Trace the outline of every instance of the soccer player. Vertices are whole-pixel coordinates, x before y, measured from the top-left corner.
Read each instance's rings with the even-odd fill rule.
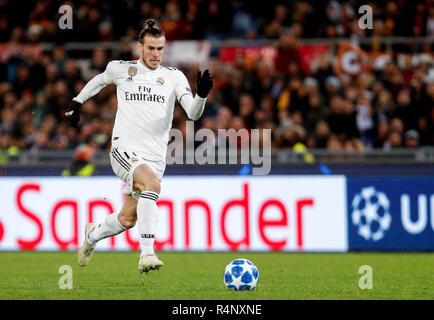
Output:
[[[213,85],[212,77],[209,70],[197,71],[197,94],[193,97],[188,81],[183,73],[175,68],[160,66],[165,46],[165,33],[156,23],[155,19],[148,19],[139,35],[137,46],[140,53],[139,60],[128,61],[116,60],[109,62],[104,72],[93,77],[73,100],[65,114],[72,126],[77,127],[80,119],[80,107],[83,102],[95,95],[108,84],[116,84],[118,105],[112,135],[112,144],[109,156],[114,173],[126,183],[124,204],[121,211],[108,215],[104,222],[98,224],[90,223],[86,225],[84,242],[78,253],[78,264],[83,267],[89,263],[97,242],[108,237],[116,235],[138,224],[141,252],[138,267],[140,273],[160,269],[164,264],[156,255],[153,248],[158,219],[158,208],[156,204],[160,191],[160,184],[165,168],[166,153],[170,130],[172,123],[174,106],[176,98],[185,111],[189,119],[196,120],[202,115],[207,96]]]

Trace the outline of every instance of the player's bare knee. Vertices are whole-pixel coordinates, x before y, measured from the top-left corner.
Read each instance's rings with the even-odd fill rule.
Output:
[[[122,214],[122,211],[119,215],[119,223],[124,227],[127,229],[129,229],[135,226],[137,220],[137,216],[136,215],[132,215]]]
[[[129,229],[135,226],[137,219],[135,218],[123,218],[119,217],[119,221],[121,224],[121,225],[127,229]]]
[[[148,184],[146,189],[148,189],[145,191],[150,191],[154,192],[158,194],[160,193],[160,189],[161,189],[159,180],[155,178],[156,179],[151,179],[151,180]]]
[[[133,174],[134,183],[133,185],[135,189],[139,189],[141,192],[146,191],[150,191],[154,192],[158,194],[160,193],[160,182],[156,174],[146,165],[142,164],[136,168]]]
[[[146,184],[139,182],[134,182],[134,189],[137,189],[141,191],[139,192],[142,192],[146,190]]]
[[[138,181],[137,180],[134,184],[134,187],[140,190],[141,192],[146,191],[151,191],[156,193],[159,194],[161,189],[160,182],[157,177],[151,177],[153,178],[148,178],[146,182]]]

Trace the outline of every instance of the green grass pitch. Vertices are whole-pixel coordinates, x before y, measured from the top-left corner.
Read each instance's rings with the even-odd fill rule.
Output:
[[[85,267],[79,267],[76,262],[76,253],[71,251],[65,252],[0,252],[0,299],[59,299],[63,300],[86,299],[203,300],[251,300],[346,299],[434,299],[434,253],[250,253],[244,252],[208,253],[160,252],[159,257],[165,264],[161,271],[153,271],[147,275],[137,273],[138,252],[96,252],[90,264]],[[255,263],[259,270],[260,276],[256,290],[236,292],[227,290],[223,282],[223,269],[232,259],[243,257]],[[373,271],[373,289],[361,290],[358,285],[360,277],[359,267],[363,265],[370,265]],[[72,266],[73,289],[59,289],[59,280],[61,276],[59,269],[63,264]]]

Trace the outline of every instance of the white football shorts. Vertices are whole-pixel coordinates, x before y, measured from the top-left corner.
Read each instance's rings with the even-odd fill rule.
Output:
[[[157,176],[160,182],[162,178],[165,170],[166,163],[163,161],[156,161],[148,160],[139,153],[125,150],[117,147],[113,147],[110,151],[109,155],[112,168],[114,172],[120,179],[127,184],[123,190],[124,194],[131,195],[137,200],[141,199],[140,198],[140,190],[133,190],[133,172],[138,166],[142,164],[146,164]]]

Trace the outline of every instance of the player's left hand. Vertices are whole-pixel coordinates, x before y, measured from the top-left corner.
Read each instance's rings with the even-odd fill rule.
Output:
[[[78,128],[78,124],[80,120],[80,108],[81,104],[73,100],[70,104],[66,112],[65,111],[65,116],[70,123],[72,127]]]
[[[212,75],[208,69],[206,69],[202,75],[200,70],[198,70],[197,75],[197,95],[202,98],[206,98],[213,85]]]

